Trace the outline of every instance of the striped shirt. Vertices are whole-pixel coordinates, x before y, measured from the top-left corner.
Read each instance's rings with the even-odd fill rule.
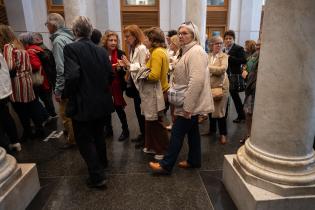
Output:
[[[4,47],[3,54],[8,66],[9,71],[16,70],[16,74],[15,77],[11,78],[13,94],[12,93],[11,98],[12,102],[18,102],[27,103],[33,101],[35,98],[31,76],[32,70],[28,53],[24,50],[14,48],[13,44],[5,44]]]

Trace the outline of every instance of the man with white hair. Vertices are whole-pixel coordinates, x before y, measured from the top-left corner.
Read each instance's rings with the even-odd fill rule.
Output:
[[[108,117],[114,111],[114,107],[110,90],[110,86],[112,78],[112,68],[107,51],[102,47],[95,45],[90,39],[93,28],[89,19],[84,16],[79,16],[74,19],[72,26],[76,41],[65,46],[64,51],[65,67],[65,85],[64,94],[69,99],[66,110],[68,115],[72,120],[75,137],[80,153],[88,166],[89,176],[87,183],[88,187],[98,188],[106,186],[106,179],[104,170],[107,166],[107,161],[106,146],[104,132],[105,121]]]
[[[73,131],[71,119],[66,117],[65,112],[65,108],[67,104],[67,99],[63,97],[63,92],[65,83],[64,68],[64,59],[63,50],[66,45],[74,41],[74,37],[71,30],[65,27],[65,22],[63,17],[59,14],[55,13],[48,14],[47,21],[45,24],[48,29],[49,33],[51,34],[50,38],[53,46],[52,50],[54,57],[56,65],[56,80],[54,92],[56,101],[59,102],[59,114],[62,119],[65,130],[65,135],[67,139],[67,143],[64,146],[65,149],[73,147],[75,145],[75,141]]]

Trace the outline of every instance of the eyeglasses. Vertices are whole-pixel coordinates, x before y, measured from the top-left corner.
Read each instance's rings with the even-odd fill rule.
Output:
[[[221,42],[216,42],[218,43],[214,43],[214,45],[223,45],[223,43]]]
[[[188,25],[192,25],[193,29],[195,30],[195,29],[194,25],[192,21],[186,21],[182,23],[182,24]]]
[[[182,32],[181,34],[179,31],[177,35],[180,36],[185,36],[191,33],[187,32]]]

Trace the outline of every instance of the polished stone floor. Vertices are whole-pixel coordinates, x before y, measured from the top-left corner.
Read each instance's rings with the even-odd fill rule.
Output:
[[[129,141],[121,142],[116,141],[120,133],[120,123],[115,112],[113,116],[114,138],[106,139],[108,148],[109,166],[107,172],[109,181],[105,191],[86,188],[87,169],[77,149],[63,150],[59,148],[64,140],[62,136],[60,138],[40,139],[23,143],[23,151],[14,154],[19,163],[36,163],[40,180],[41,189],[27,209],[31,210],[44,209],[161,209],[198,209],[221,210],[232,210],[236,209],[221,180],[223,160],[223,155],[236,153],[239,146],[239,139],[245,134],[245,124],[235,124],[231,121],[236,117],[234,106],[231,102],[228,120],[229,143],[221,146],[214,136],[202,135],[202,165],[201,169],[185,170],[175,167],[171,176],[152,176],[147,163],[154,158],[134,148],[134,144]],[[136,117],[133,111],[133,102],[126,97],[128,105],[126,109],[131,134],[131,138],[137,136],[138,132]],[[47,135],[54,130],[62,130],[59,121],[56,120],[47,125]],[[208,120],[200,125],[200,133],[205,134],[208,128]],[[185,159],[187,152],[187,145],[185,144],[179,156],[179,160]]]

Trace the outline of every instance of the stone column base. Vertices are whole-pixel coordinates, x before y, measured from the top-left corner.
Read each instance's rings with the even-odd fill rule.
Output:
[[[272,193],[263,189],[247,183],[240,174],[237,170],[233,164],[233,160],[237,155],[225,155],[223,167],[223,182],[232,199],[239,210],[313,210],[315,201],[315,195],[299,196],[287,196],[287,197]]]
[[[18,164],[18,168],[20,168],[22,173],[22,175],[14,182],[13,182],[11,186],[7,188],[5,192],[0,196],[0,209],[5,209],[24,210],[29,204],[35,196],[39,190],[40,186],[36,166],[35,164]]]

